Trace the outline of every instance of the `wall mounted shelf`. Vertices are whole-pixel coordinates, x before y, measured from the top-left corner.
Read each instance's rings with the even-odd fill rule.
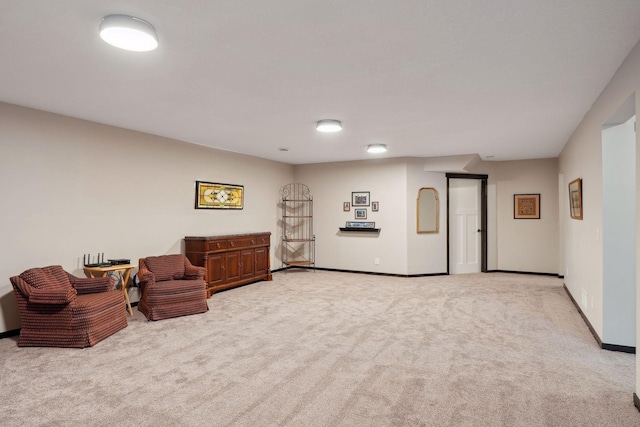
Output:
[[[378,233],[382,229],[378,228],[368,228],[344,227],[340,227],[339,230],[345,232],[367,232],[371,233],[373,232]]]

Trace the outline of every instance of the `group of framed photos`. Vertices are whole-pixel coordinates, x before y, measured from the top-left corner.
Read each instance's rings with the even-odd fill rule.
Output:
[[[370,192],[366,191],[360,191],[356,192],[352,192],[351,202],[343,202],[343,212],[350,212],[352,206],[354,209],[354,215],[355,219],[367,219],[367,207],[371,207],[372,212],[379,212],[379,201],[370,201]]]

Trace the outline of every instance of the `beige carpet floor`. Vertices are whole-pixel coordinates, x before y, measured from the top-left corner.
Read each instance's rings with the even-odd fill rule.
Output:
[[[561,279],[500,273],[416,278],[399,278],[320,271],[276,272],[273,282],[262,282],[214,295],[209,301],[209,313],[148,323],[137,309],[127,328],[89,349],[18,348],[14,338],[0,339],[0,424],[4,426],[523,426],[640,426],[640,414],[632,404],[635,376],[635,355],[600,350],[563,289]]]

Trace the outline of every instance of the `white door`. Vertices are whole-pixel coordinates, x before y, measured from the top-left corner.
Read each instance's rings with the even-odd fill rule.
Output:
[[[449,244],[450,274],[456,274],[477,273],[481,271],[481,227],[481,181],[476,179],[464,179],[450,178],[449,183],[449,208],[450,240]]]

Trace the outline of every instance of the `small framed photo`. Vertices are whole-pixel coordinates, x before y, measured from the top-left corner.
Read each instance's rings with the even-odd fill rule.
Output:
[[[355,219],[367,219],[367,210],[365,209],[355,209]]]
[[[514,194],[514,219],[540,219],[540,194]]]
[[[343,205],[343,211],[345,212],[349,212],[350,210],[350,202],[344,202]]]
[[[375,201],[371,202],[371,208],[372,212],[378,212],[379,210],[379,203],[378,201]]]
[[[366,191],[361,191],[359,192],[352,192],[352,197],[351,204],[353,207],[360,206],[370,206],[370,192]]]

